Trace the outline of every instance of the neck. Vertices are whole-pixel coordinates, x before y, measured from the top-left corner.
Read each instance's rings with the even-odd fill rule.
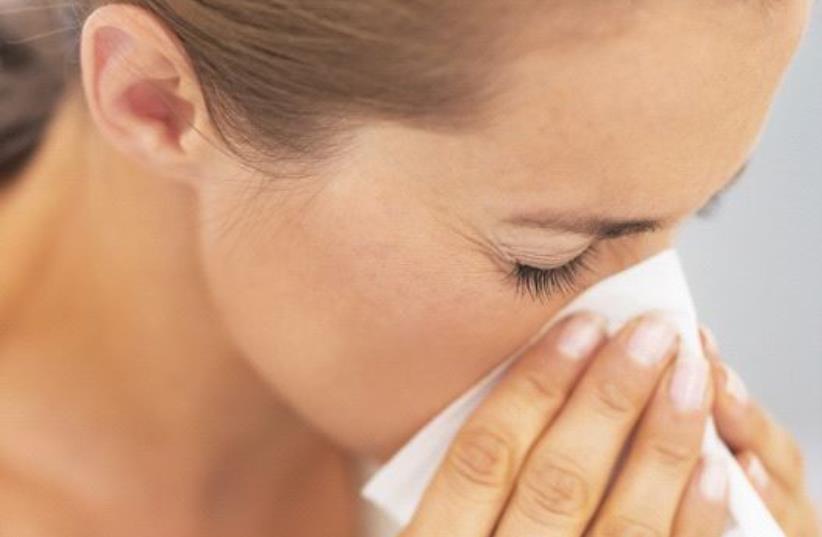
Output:
[[[0,461],[22,470],[26,483],[58,483],[59,492],[98,520],[110,520],[119,530],[102,533],[120,535],[127,519],[134,534],[215,535],[227,530],[252,536],[277,529],[276,535],[341,534],[315,524],[332,523],[338,528],[351,526],[348,482],[341,457],[284,408],[236,353],[213,312],[197,262],[195,227],[196,205],[193,195],[178,183],[154,175],[119,157],[90,127],[79,99],[69,99],[61,110],[36,163],[0,199],[0,255],[15,262],[0,267],[0,391],[12,417],[12,434],[0,434]],[[301,520],[295,513],[309,497],[314,508],[325,501],[327,516]]]

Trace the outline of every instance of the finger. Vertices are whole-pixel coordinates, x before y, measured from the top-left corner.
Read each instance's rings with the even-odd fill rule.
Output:
[[[580,314],[560,322],[514,364],[499,384],[471,417],[459,433],[425,495],[418,510],[405,535],[443,535],[443,528],[448,528],[447,535],[457,537],[476,537],[490,534],[510,493],[516,476],[531,446],[562,406],[588,361],[606,337],[604,323],[599,317],[589,314]]]
[[[648,316],[631,323],[612,339],[594,359],[563,410],[534,449],[525,465],[508,509],[503,516],[497,533],[497,537],[526,537],[550,535],[581,535],[599,502],[625,443],[676,348],[677,336],[674,328],[658,316]]]
[[[749,397],[747,389],[738,375],[727,365],[719,361],[715,346],[711,344],[711,349],[706,351],[712,360],[716,390],[714,413],[718,433],[734,451],[752,451],[758,455],[770,473],[787,488],[793,490],[800,490],[804,484],[804,463],[800,448],[791,434],[780,426],[754,401]]]
[[[819,537],[820,529],[816,511],[811,502],[810,498],[803,492],[798,494],[785,488],[780,482],[773,480],[759,458],[751,452],[745,452],[738,455],[737,460],[772,514],[788,537]]]
[[[592,535],[670,535],[684,493],[698,463],[710,404],[709,364],[703,360],[693,361],[678,360],[668,372],[660,385],[640,424],[626,461],[597,517]]]
[[[737,459],[740,466],[744,471],[749,480],[765,503],[768,509],[784,530],[791,528],[795,525],[795,513],[798,508],[798,503],[784,488],[781,484],[773,479],[759,457],[750,451],[738,454]]]
[[[822,508],[815,506],[811,498],[806,496],[803,503],[804,507],[803,511],[804,515],[796,533],[797,536],[806,537],[818,537],[822,536]]]
[[[691,481],[682,502],[674,524],[673,537],[720,537],[724,532],[729,521],[728,498],[728,485],[729,481],[726,461],[717,456],[708,456],[702,460],[697,471]]]

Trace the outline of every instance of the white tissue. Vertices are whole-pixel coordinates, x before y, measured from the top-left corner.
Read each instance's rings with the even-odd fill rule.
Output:
[[[608,278],[589,289],[554,317],[523,349],[527,347],[560,319],[570,313],[583,310],[594,311],[604,315],[612,333],[630,319],[647,311],[658,311],[674,322],[681,332],[681,359],[704,360],[695,308],[677,252],[668,250],[623,272]],[[523,351],[519,351],[503,363],[431,421],[420,431],[386,464],[375,472],[362,489],[362,495],[389,516],[401,527],[407,525],[414,513],[422,496],[459,429],[497,382],[508,367]],[[710,422],[702,451],[720,455],[727,461],[730,477],[730,508],[733,521],[724,537],[784,537],[783,533],[734,459],[717,435],[714,426]]]

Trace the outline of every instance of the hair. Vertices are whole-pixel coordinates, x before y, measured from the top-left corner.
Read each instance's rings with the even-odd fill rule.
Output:
[[[3,16],[0,11],[0,183],[20,173],[36,150],[53,111],[62,93],[65,81],[64,44],[54,42],[60,35],[50,33],[57,21],[57,11],[30,11],[12,1],[9,9],[16,11]],[[29,40],[43,35],[43,39]]]
[[[337,140],[359,122],[376,119],[409,123],[426,129],[457,130],[482,121],[484,105],[496,92],[492,68],[508,33],[499,28],[513,8],[488,0],[254,0],[117,0],[148,10],[173,31],[188,54],[205,95],[210,114],[221,137],[237,154],[312,160],[335,148]],[[7,133],[11,125],[40,125],[26,134],[35,137],[54,102],[26,97],[31,86],[45,87],[60,76],[45,73],[31,47],[14,49],[18,56],[27,58],[23,69],[1,75],[0,91],[12,91],[25,101],[11,106],[3,99],[0,127]],[[79,0],[74,3],[75,27],[96,8],[116,0]],[[0,164],[5,170],[12,139],[6,135],[0,142]],[[11,121],[6,118],[13,107],[27,117]]]

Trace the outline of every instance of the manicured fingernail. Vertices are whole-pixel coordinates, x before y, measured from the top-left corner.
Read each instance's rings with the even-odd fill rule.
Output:
[[[709,456],[704,460],[702,472],[699,483],[699,489],[704,498],[710,502],[717,503],[724,501],[727,494],[729,478],[728,477],[727,467],[724,460],[717,456]]]
[[[646,317],[632,333],[627,344],[627,352],[632,359],[643,366],[648,366],[656,364],[665,358],[671,350],[676,338],[676,332],[673,326],[663,319],[658,317]]]
[[[604,325],[603,321],[595,317],[587,315],[582,315],[571,319],[566,324],[562,331],[557,344],[557,348],[562,355],[572,360],[581,360],[588,357],[597,348],[604,338]]]
[[[686,360],[678,359],[670,384],[670,396],[675,408],[682,413],[688,413],[701,409],[705,400],[708,382],[708,364],[703,360]]]
[[[746,404],[749,397],[748,391],[745,384],[736,372],[724,363],[723,362],[722,366],[726,374],[725,390],[732,397],[740,404]]]
[[[715,357],[719,355],[719,351],[717,341],[712,331],[706,326],[702,325],[700,328],[700,332],[705,350],[711,355]]]
[[[766,489],[769,482],[769,477],[761,461],[757,456],[752,455],[748,463],[746,469],[746,473],[754,484],[761,490]]]

